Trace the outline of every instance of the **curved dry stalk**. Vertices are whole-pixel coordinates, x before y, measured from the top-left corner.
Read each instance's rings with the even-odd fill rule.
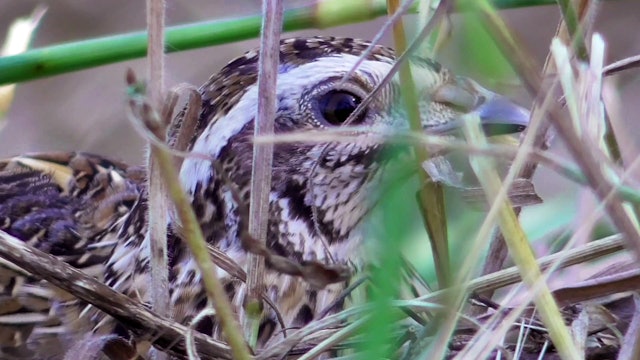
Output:
[[[603,76],[610,76],[622,71],[636,68],[640,67],[640,54],[635,56],[629,57],[615,62],[608,65],[603,68]]]
[[[187,328],[170,320],[157,315],[141,304],[101,283],[83,272],[74,268],[51,255],[45,253],[0,230],[0,256],[10,262],[27,271],[33,276],[47,281],[56,286],[93,305],[116,319],[141,340],[151,341],[154,346],[182,359],[187,358],[187,353],[183,335],[187,333]],[[209,357],[227,359],[231,358],[230,348],[223,342],[217,341],[206,335],[198,333],[194,335],[194,340],[200,353]]]

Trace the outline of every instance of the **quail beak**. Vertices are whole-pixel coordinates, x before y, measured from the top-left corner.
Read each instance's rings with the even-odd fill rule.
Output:
[[[479,115],[484,132],[488,136],[503,135],[521,132],[528,126],[530,114],[528,110],[514,103],[506,97],[493,93],[490,97],[473,111]]]
[[[503,96],[490,91],[471,81],[467,81],[466,85],[470,87],[468,91],[464,88],[447,86],[442,89],[446,90],[437,95],[440,102],[447,102],[458,106],[464,113],[478,116],[486,136],[506,135],[520,132],[526,129],[528,125],[530,114],[528,110],[516,104],[509,99]],[[437,135],[455,135],[460,131],[462,118],[460,117],[437,125],[428,126],[428,132]]]

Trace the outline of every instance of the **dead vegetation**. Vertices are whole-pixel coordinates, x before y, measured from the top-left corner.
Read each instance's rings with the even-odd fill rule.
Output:
[[[640,248],[639,213],[640,193],[630,174],[638,163],[636,150],[622,148],[615,135],[628,130],[608,111],[615,99],[603,95],[605,77],[636,70],[638,59],[628,59],[606,66],[606,40],[592,32],[593,21],[597,21],[597,1],[560,1],[564,15],[542,72],[493,9],[479,6],[475,9],[534,100],[530,126],[518,146],[485,143],[484,137],[467,130],[468,144],[430,144],[431,139],[417,136],[405,139],[421,146],[438,146],[467,152],[483,190],[440,181],[435,187],[427,174],[422,179],[429,185],[423,198],[445,200],[437,193],[450,186],[478,201],[487,201],[489,210],[483,221],[463,241],[467,256],[455,272],[447,259],[435,259],[439,280],[452,286],[431,287],[410,264],[388,270],[413,285],[402,297],[385,298],[384,280],[375,270],[348,291],[379,291],[382,296],[315,321],[303,329],[290,329],[284,338],[257,352],[237,349],[173,322],[101,284],[63,262],[3,233],[0,243],[0,257],[113,315],[140,339],[177,358],[237,358],[276,359],[294,355],[307,360],[339,348],[343,359],[361,358],[376,339],[385,340],[374,347],[393,359],[435,358],[460,359],[635,359],[640,358],[639,326]],[[536,169],[545,166],[592,190],[599,202],[583,216],[579,227],[562,235],[566,239],[561,250],[536,261],[517,217],[521,207],[539,199],[530,185]],[[244,247],[281,272],[301,277],[320,286],[346,278],[345,270],[320,264],[300,264],[275,256],[247,229]],[[129,102],[139,127],[166,153],[182,157],[180,145],[164,146],[164,129],[152,122],[171,112],[159,110],[141,94]],[[624,262],[615,260],[591,277],[566,279],[553,287],[548,283],[565,267],[579,265],[586,266],[617,253],[627,253],[635,260]],[[132,344],[109,338],[94,346],[112,359],[130,358]],[[251,270],[236,268],[231,260],[209,248],[210,261],[243,279],[260,276]],[[606,215],[615,228],[613,235],[580,243],[581,239],[593,237],[590,230]],[[424,27],[445,23],[451,3],[442,0]],[[551,132],[568,147],[571,158],[561,159],[548,151]],[[428,221],[434,215],[422,211],[431,240],[448,233]],[[511,160],[509,171],[499,177],[489,159]],[[175,164],[168,156],[160,161],[167,186],[178,186],[167,179]],[[172,192],[170,206],[183,206],[183,224],[189,224],[187,203]],[[291,138],[263,135],[258,142],[299,141],[306,136]],[[375,320],[383,308],[393,322],[380,326]],[[243,348],[242,334],[239,330],[231,341]],[[508,192],[514,182],[519,193]],[[483,252],[489,238],[491,243],[488,253]],[[170,116],[159,122],[167,127]],[[446,247],[459,246],[458,239]],[[218,316],[227,310],[216,308]],[[512,261],[516,266],[504,268]]]

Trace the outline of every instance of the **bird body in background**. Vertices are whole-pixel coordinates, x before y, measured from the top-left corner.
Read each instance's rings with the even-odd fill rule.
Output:
[[[363,262],[360,249],[364,219],[376,202],[376,190],[394,171],[394,157],[383,155],[387,146],[379,135],[408,128],[400,102],[401,89],[396,78],[368,98],[389,72],[395,61],[392,49],[349,38],[315,37],[281,40],[279,73],[275,92],[277,96],[275,135],[309,131],[327,131],[343,127],[353,128],[351,141],[316,140],[276,143],[274,149],[267,246],[274,253],[300,263],[312,261],[357,267]],[[56,256],[142,303],[150,303],[148,241],[145,237],[147,222],[147,205],[144,170],[98,156],[76,153],[28,155],[8,159],[0,164],[0,229]],[[239,239],[245,223],[241,209],[249,205],[254,123],[259,95],[257,84],[259,51],[252,51],[231,62],[201,86],[202,108],[188,151],[213,157],[220,166],[201,156],[184,158],[179,175],[208,243],[245,269],[248,255]],[[53,334],[70,342],[79,334],[130,336],[126,328],[102,312],[0,260],[0,354],[8,358],[40,352],[47,335]],[[458,126],[462,115],[477,112],[486,128],[499,128],[501,133],[520,132],[527,124],[528,112],[465,78],[456,76],[432,60],[414,59],[412,63],[423,129],[428,134],[450,136]],[[299,328],[326,313],[327,306],[339,311],[346,281],[319,288],[299,277],[283,274],[268,266],[264,274],[265,294],[278,311],[266,305],[259,328],[258,347],[282,335],[283,328]],[[170,290],[173,320],[186,325],[208,305],[198,269],[182,238],[180,223],[170,213],[168,227]],[[218,274],[240,320],[244,318],[246,287],[243,281],[220,269]],[[196,330],[218,337],[222,336],[214,317],[196,323]],[[361,103],[363,111],[349,119]]]

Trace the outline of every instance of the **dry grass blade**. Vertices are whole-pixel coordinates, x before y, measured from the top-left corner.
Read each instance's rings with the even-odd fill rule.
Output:
[[[520,207],[533,205],[542,203],[544,201],[537,193],[531,180],[522,178],[520,179],[515,179],[511,185],[508,192],[508,196],[513,205]],[[488,208],[486,203],[484,191],[480,188],[463,188],[461,191],[463,200],[473,205],[478,204]]]
[[[165,183],[160,173],[159,165],[156,157],[159,150],[155,145],[150,144],[147,155],[148,210],[149,227],[148,225],[147,236],[149,243],[151,278],[151,304],[153,309],[163,316],[170,316],[171,312],[170,296],[169,295],[167,233],[168,214],[170,206]],[[163,95],[164,61],[164,33],[165,5],[164,0],[146,0],[147,26],[148,31],[147,76],[149,80],[148,92],[151,104],[158,110],[161,106],[161,100]],[[159,139],[164,142],[166,134],[166,128],[170,121],[171,113],[163,113],[166,117],[160,118],[160,130],[156,134]],[[168,359],[165,354],[155,352],[152,356],[157,360]]]
[[[259,61],[258,84],[258,91],[263,95],[258,98],[257,115],[254,124],[254,136],[268,135],[273,133],[277,102],[275,90],[278,72],[279,58],[279,43],[282,26],[283,5],[281,0],[263,0],[263,19],[261,33],[261,45]],[[248,223],[248,232],[253,238],[262,243],[266,243],[267,231],[269,216],[269,196],[271,192],[271,176],[273,157],[273,144],[266,143],[253,146],[252,174],[250,188],[250,199]],[[253,252],[249,256],[249,266],[247,273],[248,298],[246,301],[247,319],[244,325],[245,333],[251,344],[256,344],[262,309],[260,300],[264,290],[265,258]]]
[[[321,354],[325,353],[338,343],[351,336],[355,333],[366,323],[367,320],[366,317],[358,320],[352,323],[337,331],[326,339],[318,344],[318,345],[312,348],[297,360],[308,360],[313,359],[320,356]]]
[[[588,279],[569,286],[565,286],[553,292],[554,296],[560,305],[568,305],[603,297],[614,294],[622,293],[630,291],[635,291],[640,289],[640,269],[635,263],[628,263],[623,266],[619,264],[613,265],[610,269],[606,269],[607,274],[598,274]]]
[[[619,72],[626,70],[640,67],[640,55],[636,55],[613,63],[604,67],[603,72],[603,76],[608,76],[613,75]]]
[[[574,346],[572,338],[564,324],[558,308],[536,263],[535,256],[520,225],[509,201],[505,198],[506,192],[502,187],[500,179],[488,160],[479,158],[471,158],[471,165],[482,185],[492,206],[499,208],[499,224],[514,262],[520,270],[524,282],[530,290],[543,320],[548,329],[549,334],[560,355],[567,359],[580,359],[581,355]],[[464,122],[463,129],[468,142],[483,144],[486,140],[479,126],[479,118],[469,118]]]
[[[632,320],[626,333],[618,357],[619,360],[632,360],[640,358],[640,342],[637,341],[640,334],[640,296],[636,293],[634,293],[633,298],[634,307],[635,309],[633,313]]]
[[[291,354],[296,347],[304,347],[303,343],[307,338],[312,337],[316,334],[324,330],[340,327],[343,322],[350,317],[364,312],[371,309],[367,306],[347,309],[341,312],[312,322],[301,329],[293,332],[283,339],[265,349],[257,355],[256,360],[265,360],[273,358],[281,358],[283,354]],[[329,337],[331,334],[327,334]]]
[[[307,261],[297,262],[277,254],[270,249],[262,242],[256,240],[246,234],[242,238],[243,248],[250,253],[264,258],[266,263],[274,270],[288,275],[301,277],[315,288],[323,288],[330,284],[344,281],[349,279],[351,275],[351,269],[345,265],[337,265],[327,264],[316,261]]]
[[[624,250],[624,238],[620,235],[613,235],[613,236],[593,242],[582,247],[561,252],[541,258],[537,262],[542,270],[546,270],[552,267],[562,268],[596,259]],[[469,290],[479,292],[490,290],[494,290],[517,283],[521,280],[521,276],[516,267],[511,267],[506,269],[474,279],[469,284]],[[425,300],[429,299],[437,293],[420,298]]]
[[[382,27],[378,30],[375,36],[371,40],[370,45],[366,51],[362,53],[357,61],[348,72],[346,72],[341,81],[337,86],[343,86],[345,81],[350,78],[362,63],[371,53],[377,44],[379,44],[383,37],[388,31],[391,28],[396,24],[400,22],[402,17],[409,11],[415,0],[405,0],[400,6],[395,9],[386,20]],[[393,10],[390,7],[389,10]],[[426,23],[424,27],[426,28]]]
[[[0,230],[0,257],[24,269],[34,276],[47,281],[79,298],[95,306],[116,319],[141,340],[149,340],[154,346],[182,359],[186,359],[187,353],[183,338],[189,329],[181,325],[159,316],[137,302],[90,277],[53,256],[44,253],[26,244],[20,240]],[[213,358],[231,359],[229,347],[225,344],[202,334],[194,334],[195,342],[200,354]]]

